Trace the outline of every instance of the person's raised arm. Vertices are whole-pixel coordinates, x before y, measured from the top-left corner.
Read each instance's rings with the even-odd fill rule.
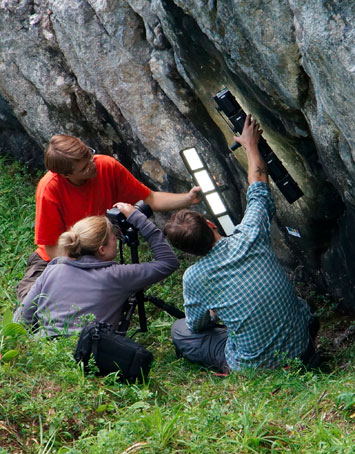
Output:
[[[269,187],[264,184],[256,184],[248,188],[247,197],[247,207],[242,222],[235,228],[240,232],[244,233],[250,238],[251,232],[258,232],[262,231],[266,241],[270,242],[270,222],[275,210]],[[246,148],[248,160],[248,181],[250,185],[257,182],[268,183],[268,175],[267,166],[262,157],[258,149],[258,143],[262,132],[255,120],[251,120],[251,116],[247,115],[242,134],[234,139]]]
[[[234,137],[234,140],[244,146],[247,152],[248,164],[248,181],[250,185],[256,181],[260,181],[268,183],[268,175],[267,166],[262,157],[258,149],[258,145],[262,132],[256,120],[251,120],[251,115],[248,114],[245,121],[242,135],[238,137]]]

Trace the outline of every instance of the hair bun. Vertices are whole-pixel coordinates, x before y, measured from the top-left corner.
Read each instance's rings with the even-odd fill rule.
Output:
[[[82,219],[74,224],[69,230],[61,235],[58,241],[58,245],[64,250],[66,255],[72,258],[78,258],[84,255],[95,255],[101,246],[107,245],[110,237],[110,232],[112,232],[112,225],[108,219],[104,216],[91,216]]]
[[[72,229],[68,231],[63,233],[60,237],[58,241],[58,245],[62,248],[63,248],[66,254],[67,255],[72,258],[76,258],[80,256],[81,254],[81,247],[80,236]]]

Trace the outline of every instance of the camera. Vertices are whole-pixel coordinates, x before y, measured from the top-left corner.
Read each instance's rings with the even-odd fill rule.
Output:
[[[121,231],[124,235],[129,229],[136,230],[134,226],[128,222],[124,214],[120,212],[120,210],[116,207],[106,210],[106,217],[110,220],[113,225],[118,226]],[[146,215],[147,219],[152,216],[153,212],[149,205],[141,200],[134,205],[136,209]]]
[[[289,203],[291,204],[303,196],[303,192],[287,171],[280,160],[272,150],[263,137],[261,137],[258,146],[260,153],[267,165],[269,174],[281,192]],[[217,111],[221,114],[222,111],[229,121],[226,121],[231,130],[235,133],[242,133],[246,117],[247,116],[232,94],[226,87],[215,95],[214,99],[217,104]],[[231,146],[231,150],[236,150],[241,144],[236,143]]]

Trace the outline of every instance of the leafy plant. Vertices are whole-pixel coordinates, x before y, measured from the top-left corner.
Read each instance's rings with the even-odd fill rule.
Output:
[[[0,328],[0,358],[1,362],[5,362],[10,361],[17,357],[19,353],[18,349],[13,347],[19,342],[22,337],[27,335],[27,331],[23,326],[18,323],[12,322],[12,313],[8,308],[4,313]]]
[[[342,406],[344,410],[352,410],[355,405],[355,392],[347,392],[349,393],[344,393],[340,394],[337,398],[337,405],[339,406],[341,405]]]

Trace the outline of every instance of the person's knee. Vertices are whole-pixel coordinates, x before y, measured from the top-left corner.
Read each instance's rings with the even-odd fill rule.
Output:
[[[177,352],[182,353],[185,357],[187,352],[189,357],[189,353],[196,348],[199,349],[201,343],[200,336],[197,335],[191,332],[191,330],[187,327],[186,323],[186,319],[178,319],[173,325],[171,330],[172,340]]]
[[[186,319],[185,318],[176,320],[172,326],[171,331],[172,339],[178,339],[186,336],[191,333],[190,332],[190,331],[186,324]]]
[[[30,256],[28,260],[27,267],[25,271],[24,277],[19,282],[16,288],[18,302],[22,302],[25,298],[38,277],[42,274],[46,267],[48,263],[41,258],[35,251]]]
[[[193,362],[201,362],[200,351],[201,353],[201,339],[197,337],[182,334],[181,332],[172,332],[172,340],[175,347],[176,354],[178,358],[183,357]]]
[[[202,364],[208,367],[216,368],[225,372],[228,368],[225,358],[225,344],[228,336],[226,328],[216,328],[197,333],[192,332],[186,325],[186,318],[175,321],[172,327],[172,338],[178,358],[183,357],[193,362]]]

